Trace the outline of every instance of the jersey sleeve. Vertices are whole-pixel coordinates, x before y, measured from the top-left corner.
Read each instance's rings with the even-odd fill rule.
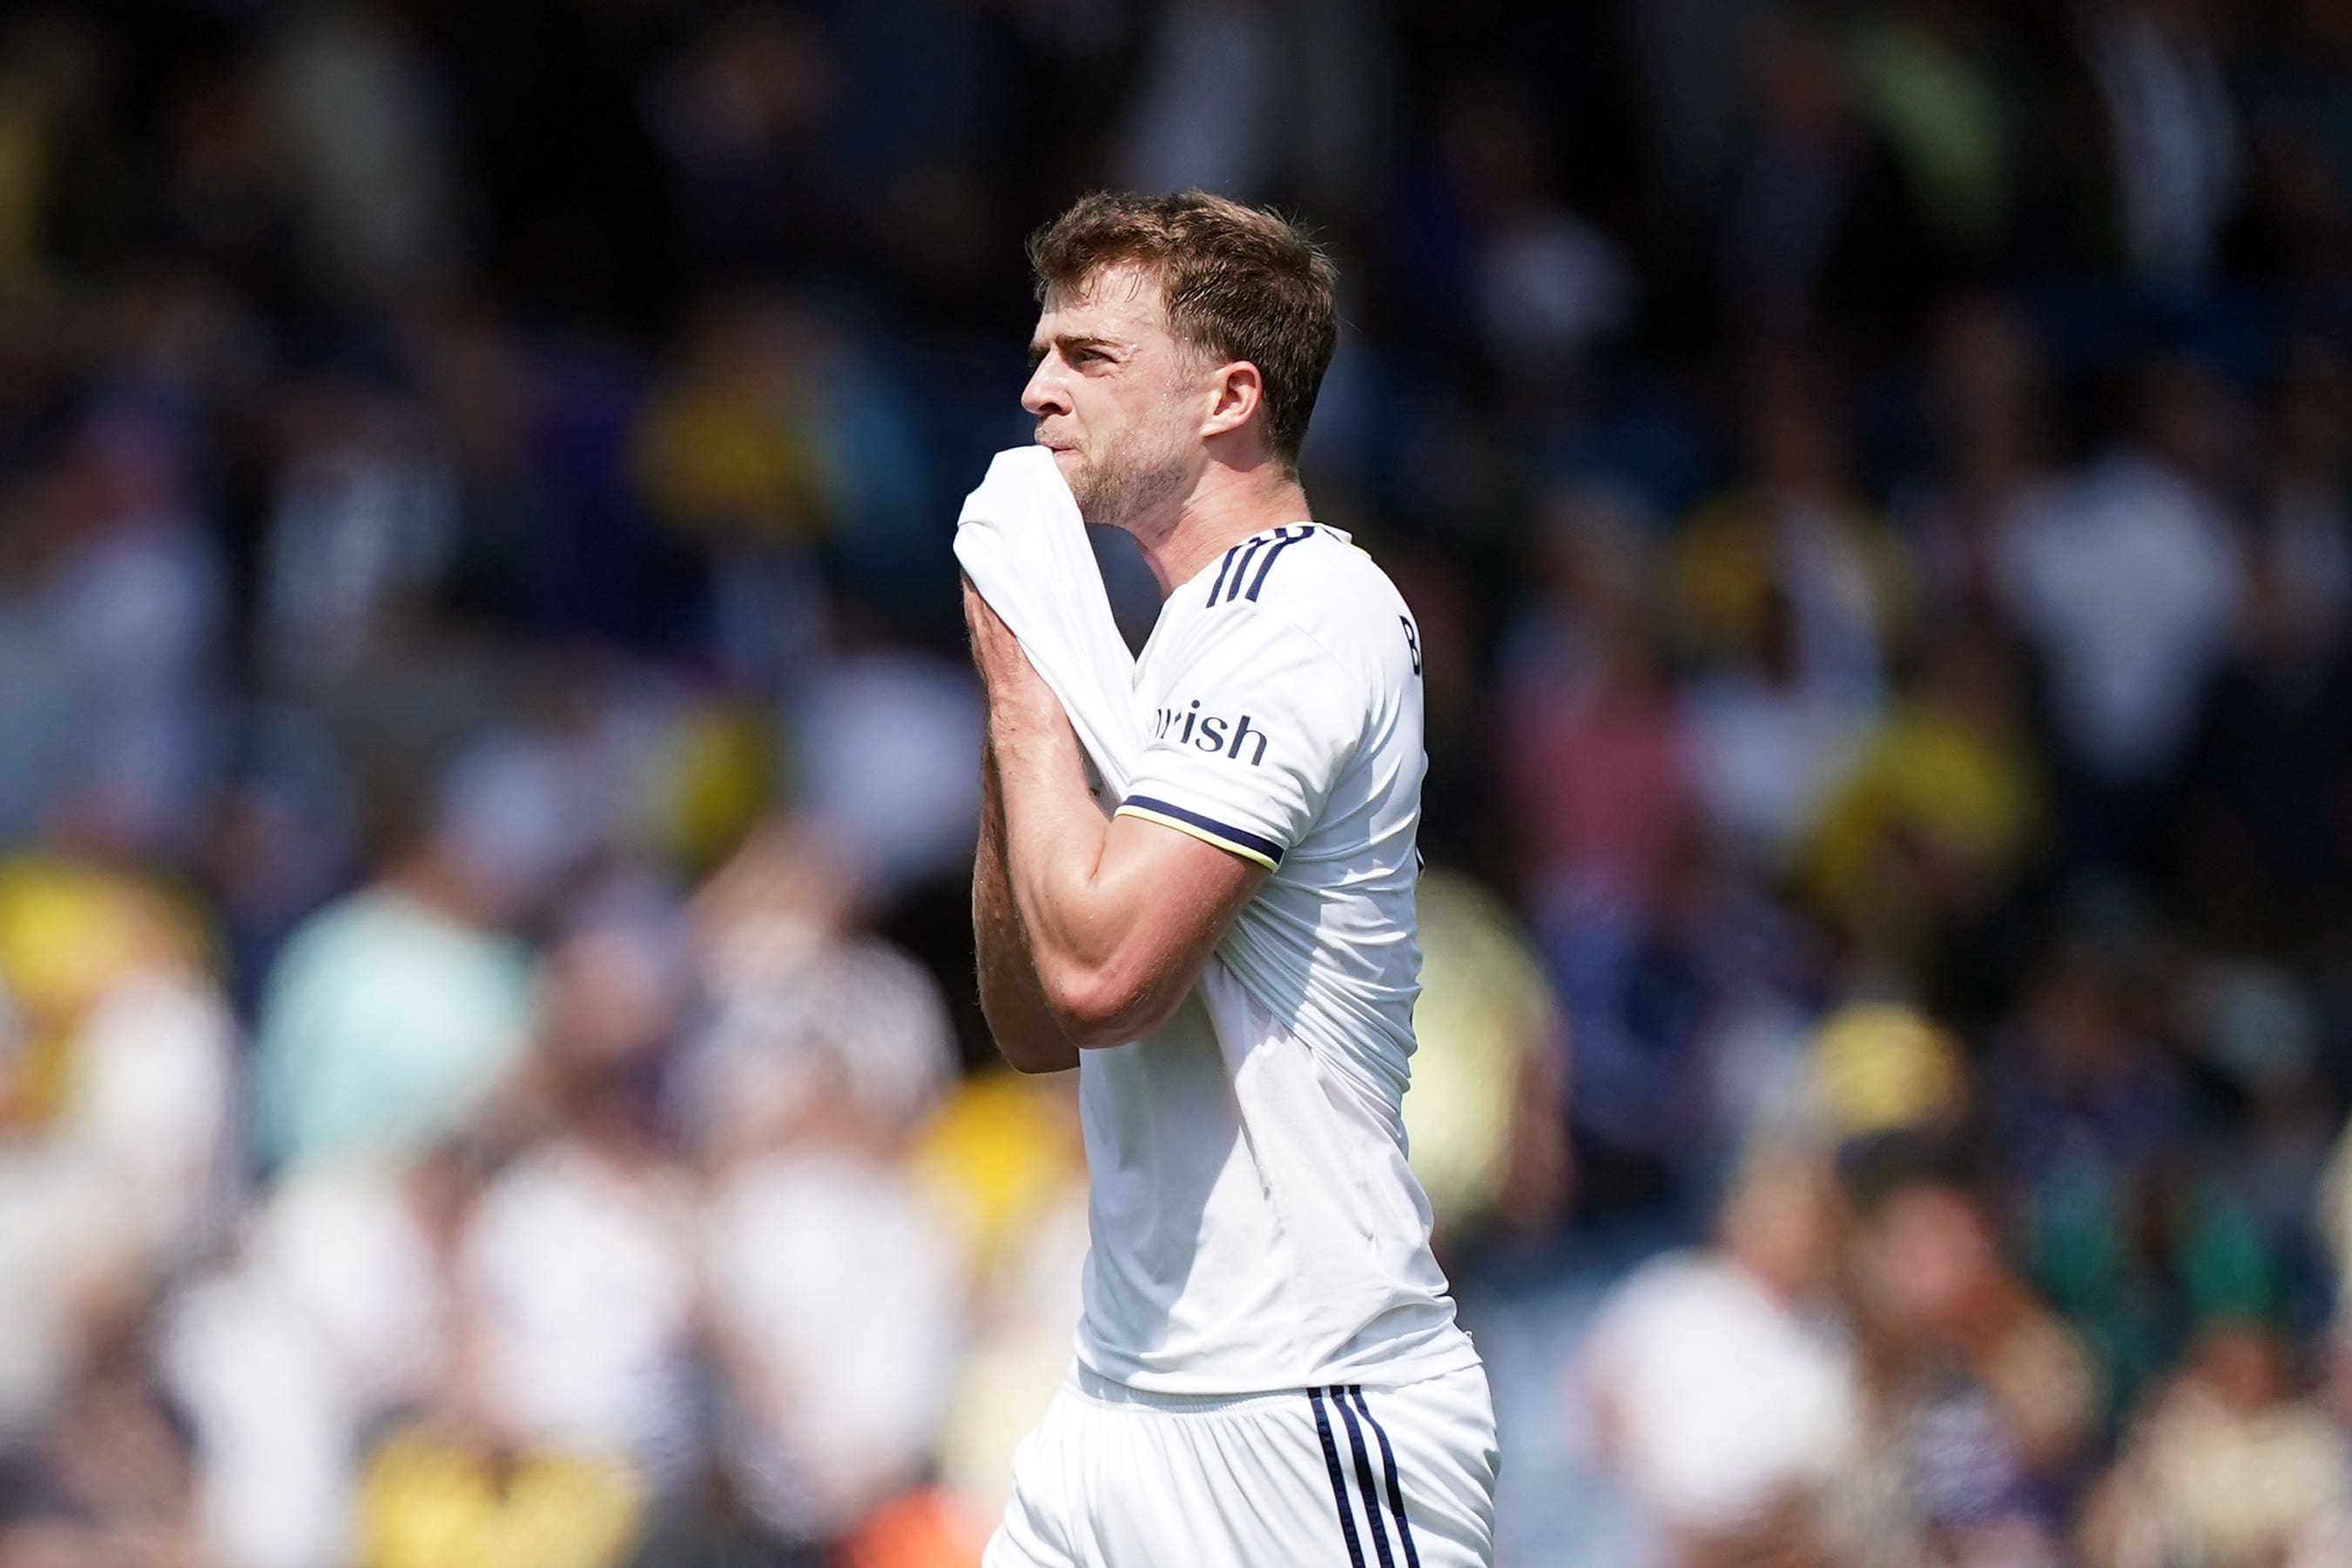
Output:
[[[1252,603],[1221,607],[1201,623],[1158,708],[1146,716],[1147,744],[1128,794],[1117,810],[1194,836],[1271,870],[1307,835],[1362,737],[1369,705],[1360,683],[1308,632]]]

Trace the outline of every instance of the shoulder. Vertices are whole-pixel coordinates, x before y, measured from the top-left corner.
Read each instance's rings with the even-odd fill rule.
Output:
[[[1418,632],[1402,596],[1381,567],[1343,531],[1311,523],[1269,530],[1234,545],[1207,575],[1208,587],[1189,584],[1184,591],[1201,596],[1190,620],[1195,635],[1203,639],[1257,638],[1271,641],[1294,638],[1314,644],[1345,668],[1377,683],[1417,672]]]

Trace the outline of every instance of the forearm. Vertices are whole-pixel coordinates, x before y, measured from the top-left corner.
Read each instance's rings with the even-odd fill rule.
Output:
[[[983,809],[973,876],[973,912],[976,961],[982,1013],[1003,1057],[1015,1069],[1030,1072],[1059,1071],[1076,1065],[1076,1051],[1046,1002],[1026,947],[1006,872],[1004,819],[993,749],[983,764]]]
[[[1115,946],[1116,934],[1096,877],[1102,862],[1108,824],[1087,786],[1084,760],[1075,736],[1059,714],[1008,714],[1000,709],[991,715],[991,748],[996,769],[1008,889],[1043,978],[1053,966],[1100,962]]]
[[[1002,1043],[1040,1040],[1039,1014],[1055,1028],[1050,1065],[1065,1065],[1067,1049],[1124,1044],[1151,1033],[1179,1008],[1221,936],[1262,883],[1264,871],[1204,841],[1133,818],[1107,822],[1088,784],[1085,756],[1058,700],[1029,663],[1012,632],[967,580],[964,603],[989,706],[989,771],[984,843],[975,876],[975,919],[982,957],[983,1001]]]
[[[999,713],[991,726],[1003,810],[1006,881],[1040,992],[1066,1038],[1080,1047],[1117,1044],[1140,1037],[1165,1020],[1197,971],[1199,957],[1153,940],[1153,907],[1184,904],[1196,895],[1195,888],[1150,884],[1149,865],[1109,855],[1110,828],[1087,786],[1082,752],[1057,709],[1048,716]]]

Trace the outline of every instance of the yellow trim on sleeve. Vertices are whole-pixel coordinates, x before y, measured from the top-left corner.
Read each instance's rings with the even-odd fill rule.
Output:
[[[1276,861],[1257,851],[1248,848],[1198,826],[1153,810],[1130,804],[1122,804],[1114,811],[1114,816],[1132,816],[1177,831],[1273,871],[1277,869]]]

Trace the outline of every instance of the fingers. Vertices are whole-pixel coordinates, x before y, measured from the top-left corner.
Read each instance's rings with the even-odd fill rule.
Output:
[[[1012,640],[1010,630],[967,575],[962,580],[963,606],[969,633],[976,649],[985,641]]]
[[[963,582],[964,606],[968,632],[975,660],[984,675],[992,674],[1015,660],[1024,660],[1017,638],[966,576]]]
[[[1066,723],[1058,700],[1035,669],[1015,634],[966,577],[963,583],[964,603],[972,657],[992,712],[1002,717],[1027,717],[1038,723]]]

